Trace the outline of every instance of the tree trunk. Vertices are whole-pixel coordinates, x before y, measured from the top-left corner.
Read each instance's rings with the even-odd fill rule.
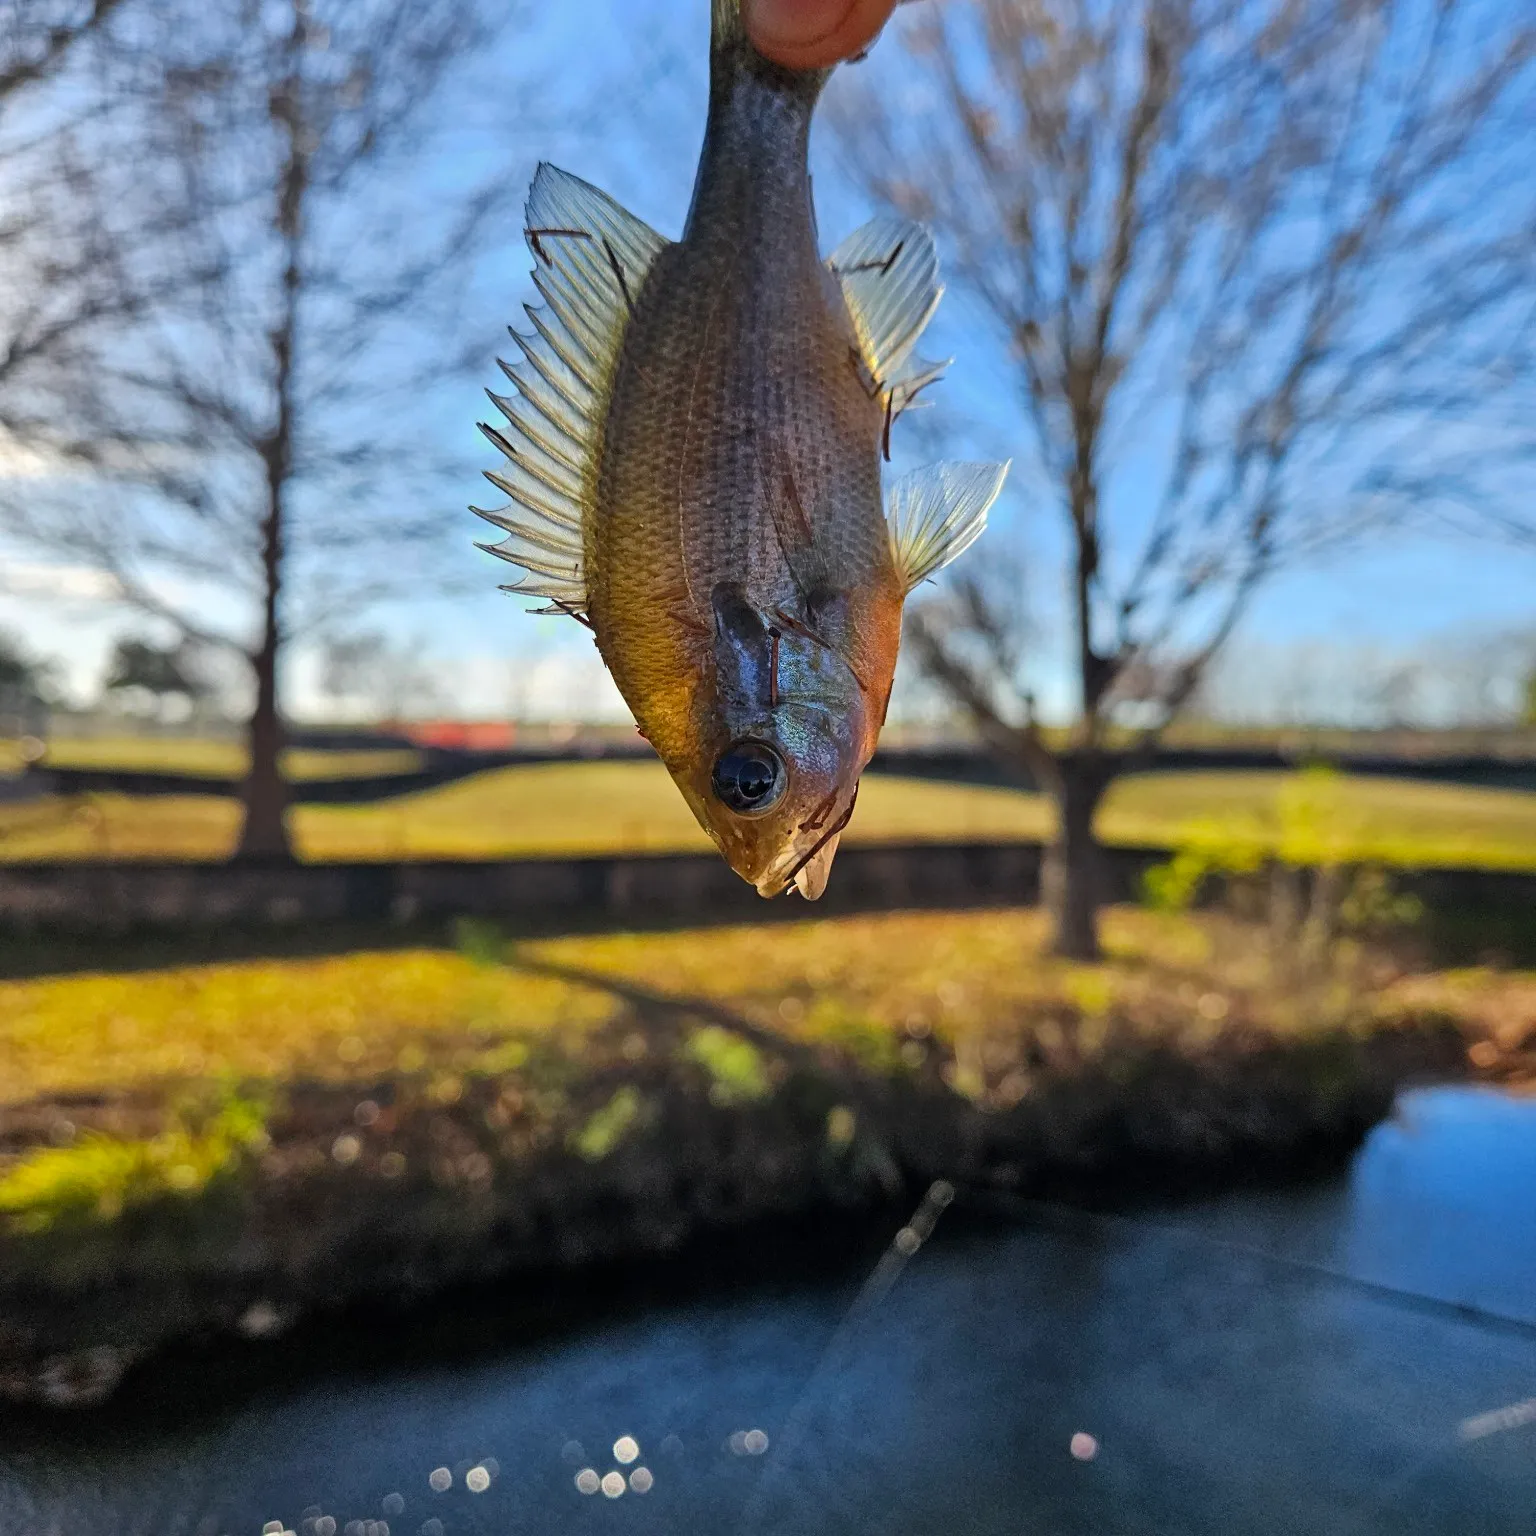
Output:
[[[249,764],[241,795],[245,819],[235,858],[266,861],[291,859],[292,853],[286,825],[288,787],[281,773],[282,727],[277,698],[277,668],[280,645],[278,610],[281,576],[281,498],[274,494],[269,507],[263,542],[263,561],[266,586],[261,644],[253,659],[257,696],[248,729]]]
[[[282,730],[277,697],[277,668],[281,643],[280,608],[286,526],[286,498],[293,467],[295,424],[294,379],[299,297],[302,284],[301,243],[305,194],[309,184],[307,130],[302,111],[304,97],[301,65],[308,25],[306,0],[294,0],[292,29],[288,41],[290,72],[281,89],[272,93],[269,104],[273,125],[286,137],[287,153],[273,223],[286,255],[282,279],[283,304],[269,338],[274,368],[275,417],[271,431],[258,444],[265,471],[267,503],[262,529],[263,624],[261,642],[253,660],[258,692],[249,729],[249,768],[243,791],[245,822],[236,858],[254,860],[287,860],[293,858],[286,825],[288,790],[279,768]]]
[[[1114,773],[1099,760],[1067,757],[1059,760],[1054,788],[1058,822],[1055,840],[1047,851],[1042,876],[1042,898],[1054,924],[1053,953],[1077,961],[1095,961],[1101,957],[1098,928],[1098,911],[1105,897],[1106,883],[1103,852],[1093,829],[1094,816]]]

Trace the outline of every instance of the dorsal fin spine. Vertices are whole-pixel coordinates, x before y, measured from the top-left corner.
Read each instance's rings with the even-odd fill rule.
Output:
[[[527,366],[499,365],[518,392],[511,396],[489,395],[507,425],[482,429],[507,460],[504,470],[487,475],[510,499],[510,506],[482,515],[509,535],[492,552],[525,568],[532,576],[512,589],[551,597],[558,610],[582,616],[586,600],[583,568],[588,516],[594,507],[609,389],[633,306],[652,262],[667,242],[600,191],[546,163],[539,166],[527,202],[526,234],[534,259],[534,283],[545,304],[526,307],[534,334],[512,333]]]

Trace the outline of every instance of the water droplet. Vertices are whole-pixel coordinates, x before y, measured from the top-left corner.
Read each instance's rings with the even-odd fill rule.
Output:
[[[613,1453],[615,1460],[625,1465],[632,1463],[637,1459],[640,1453],[640,1448],[637,1442],[633,1437],[625,1435],[616,1440],[613,1446]]]
[[[577,1474],[575,1480],[576,1487],[582,1494],[591,1495],[597,1493],[601,1485],[601,1480],[598,1473],[593,1468],[586,1468]]]
[[[740,1455],[745,1454],[745,1431],[737,1430],[730,1435],[727,1442],[728,1447],[733,1454]]]
[[[332,1147],[332,1157],[339,1166],[348,1167],[357,1160],[361,1152],[361,1141],[354,1135],[347,1133],[336,1138]]]
[[[398,1515],[404,1512],[405,1506],[405,1501],[402,1495],[397,1492],[392,1492],[383,1499],[381,1507],[387,1515]]]
[[[894,1240],[894,1245],[901,1254],[909,1257],[917,1252],[921,1245],[921,1239],[911,1227],[905,1226],[898,1231]]]
[[[766,1433],[759,1429],[753,1429],[746,1432],[743,1437],[743,1448],[747,1454],[755,1456],[764,1454],[769,1446],[769,1438]]]
[[[632,1471],[629,1478],[629,1486],[636,1493],[645,1493],[651,1490],[654,1484],[653,1474],[644,1466],[639,1466]]]
[[[420,1536],[445,1536],[445,1528],[442,1521],[433,1517],[426,1520],[420,1528]]]
[[[491,1481],[490,1473],[482,1466],[474,1466],[466,1473],[465,1480],[466,1486],[471,1492],[478,1493],[484,1492],[490,1487]]]
[[[319,1516],[315,1521],[315,1536],[336,1536],[337,1524],[333,1516]]]
[[[268,1337],[280,1331],[283,1321],[281,1315],[269,1301],[259,1300],[247,1308],[238,1321],[237,1328],[246,1336],[256,1338]],[[281,1525],[277,1522],[277,1529],[281,1531]]]
[[[617,1471],[611,1471],[602,1478],[601,1489],[605,1496],[610,1499],[616,1499],[624,1493],[626,1486],[626,1481],[624,1475]]]
[[[1070,1443],[1070,1452],[1073,1457],[1081,1461],[1090,1461],[1097,1455],[1099,1447],[1097,1440],[1091,1435],[1081,1431],[1073,1434]]]
[[[448,1490],[452,1484],[452,1472],[445,1466],[436,1469],[431,1473],[428,1480],[431,1488],[435,1491],[442,1492]]]

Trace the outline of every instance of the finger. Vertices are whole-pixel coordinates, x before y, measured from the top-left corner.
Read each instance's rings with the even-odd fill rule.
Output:
[[[897,0],[742,0],[743,16],[750,39],[758,51],[779,64],[796,69],[826,68],[863,51],[874,40],[894,9]]]

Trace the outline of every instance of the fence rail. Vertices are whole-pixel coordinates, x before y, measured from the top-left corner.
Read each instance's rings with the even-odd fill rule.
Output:
[[[1536,760],[1523,750],[1506,755],[1315,753],[1267,748],[1172,748],[1158,750],[1147,759],[1143,772],[1287,770],[1322,757],[1347,773],[1522,790],[1536,791]],[[407,772],[296,780],[289,785],[294,804],[365,804],[442,786],[482,772],[512,766],[560,762],[651,759],[650,749],[637,742],[574,749],[536,748],[490,751],[450,748],[422,748],[423,766]],[[228,776],[125,768],[38,767],[10,781],[11,799],[99,793],[232,796],[239,790],[239,780]],[[971,748],[889,748],[875,756],[868,772],[938,781],[1034,788],[1026,773]]]
[[[810,908],[794,896],[766,904],[713,853],[524,859],[498,862],[424,862],[276,865],[64,862],[0,865],[0,930],[19,935],[41,932],[112,933],[143,929],[194,931],[232,925],[277,927],[343,921],[401,922],[476,915],[531,929],[574,922],[622,926],[820,916],[902,909],[957,909],[1030,904],[1038,900],[1043,849],[1036,843],[930,843],[844,847],[825,898]],[[1497,910],[1536,926],[1536,874],[1447,868],[1402,872],[1399,883],[1435,911]],[[1103,895],[1109,901],[1133,899],[1145,868],[1169,856],[1166,848],[1120,847],[1105,850]]]

